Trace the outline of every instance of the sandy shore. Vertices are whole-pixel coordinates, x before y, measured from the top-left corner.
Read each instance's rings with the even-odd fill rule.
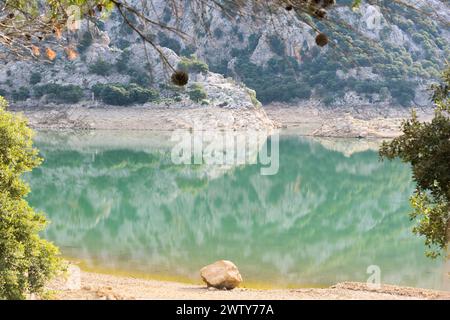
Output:
[[[268,300],[317,300],[321,299],[330,300],[350,300],[354,299],[373,300],[386,299],[390,300],[407,299],[441,299],[450,300],[450,292],[437,291],[414,288],[383,285],[379,288],[369,288],[366,284],[353,282],[340,283],[329,288],[276,289],[268,290],[263,290],[243,288],[238,288],[229,291],[225,290],[208,289],[204,286],[174,282],[150,280],[96,273],[80,272],[80,280],[76,288],[68,289],[64,281],[57,281],[49,288],[55,291],[54,299],[68,299],[85,300],[149,299],[212,300]]]

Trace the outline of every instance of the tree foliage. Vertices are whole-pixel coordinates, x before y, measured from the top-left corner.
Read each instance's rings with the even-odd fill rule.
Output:
[[[431,122],[420,122],[414,112],[411,119],[404,121],[402,127],[403,135],[390,142],[384,142],[380,150],[380,155],[384,158],[390,159],[399,158],[403,161],[412,165],[413,178],[416,183],[416,189],[414,194],[410,199],[413,210],[410,215],[411,219],[418,222],[413,231],[417,234],[425,237],[425,243],[429,249],[427,255],[431,257],[437,257],[448,249],[448,243],[450,239],[450,99],[449,95],[450,79],[450,65],[444,73],[442,84],[433,86],[434,93],[433,98],[436,105],[435,115]]]
[[[198,103],[205,99],[207,99],[207,94],[205,90],[202,85],[198,84],[193,84],[191,87],[190,91],[188,93],[191,100]]]
[[[48,100],[58,103],[76,103],[80,101],[84,97],[84,93],[82,88],[76,85],[62,85],[54,83],[47,83],[42,85],[36,85],[33,90],[34,92],[34,96],[39,98],[46,95]]]
[[[52,244],[40,238],[38,233],[46,226],[46,219],[42,213],[36,213],[29,205],[25,199],[30,190],[28,186],[22,179],[23,174],[30,171],[41,163],[37,149],[33,148],[32,143],[33,133],[23,118],[6,111],[6,101],[0,96],[0,299],[24,299],[28,293],[41,293],[45,283],[60,267],[57,248]]]
[[[92,87],[92,92],[94,93],[95,97],[101,99],[105,103],[111,105],[120,105],[122,106],[134,104],[143,104],[147,102],[155,101],[159,99],[159,93],[154,89],[148,89],[140,86],[136,84],[127,85],[117,84],[97,84]]]

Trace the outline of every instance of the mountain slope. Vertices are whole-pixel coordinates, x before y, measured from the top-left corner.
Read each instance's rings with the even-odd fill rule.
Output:
[[[185,36],[161,30],[132,19],[163,47],[174,67],[180,67],[178,56],[185,57],[182,66],[191,72],[193,83],[198,82],[197,74],[207,74],[208,66],[211,71],[230,77],[256,91],[257,98],[264,103],[276,101],[293,103],[297,100],[315,100],[327,105],[346,105],[350,104],[424,106],[429,104],[426,91],[429,84],[436,79],[445,60],[450,54],[448,23],[450,15],[450,9],[446,1],[432,1],[416,0],[411,3],[417,8],[401,5],[394,1],[380,0],[373,5],[364,0],[358,11],[351,11],[350,0],[341,1],[329,11],[327,19],[321,21],[282,10],[275,12],[248,6],[242,9],[245,14],[237,12],[225,12],[211,8],[203,10],[200,18],[199,8],[186,6],[186,10],[175,15],[164,0],[144,1],[129,1],[145,14],[180,30]],[[80,58],[72,62],[61,59],[47,66],[25,62],[11,62],[0,70],[0,93],[16,100],[36,99],[45,96],[57,101],[51,94],[59,88],[38,88],[42,84],[55,82],[78,85],[84,92],[71,87],[62,88],[74,100],[82,100],[92,95],[106,103],[111,100],[139,104],[140,100],[128,100],[121,95],[103,98],[101,92],[93,87],[96,83],[105,84],[118,83],[123,84],[136,83],[140,88],[123,87],[108,89],[106,94],[121,92],[131,95],[134,91],[152,87],[163,98],[167,98],[174,102],[193,96],[196,103],[211,103],[203,91],[204,82],[185,91],[167,85],[170,69],[164,69],[157,52],[150,48],[145,49],[140,39],[116,12],[106,20],[84,25],[78,36]],[[322,49],[315,44],[316,32],[309,25],[314,25],[329,36],[330,44]],[[155,100],[156,93],[145,91],[143,101]],[[249,90],[249,101],[258,106],[253,93]]]

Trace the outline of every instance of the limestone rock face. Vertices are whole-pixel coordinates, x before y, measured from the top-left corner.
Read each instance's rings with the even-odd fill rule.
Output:
[[[209,287],[213,287],[219,289],[226,289],[231,290],[238,286],[243,281],[240,273],[237,267],[233,262],[226,260],[219,260],[219,261],[204,267],[200,270],[200,274],[202,279],[207,285]]]

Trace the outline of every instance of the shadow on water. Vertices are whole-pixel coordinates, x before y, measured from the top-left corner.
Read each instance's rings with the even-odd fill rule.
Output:
[[[280,137],[280,167],[277,175],[261,176],[259,164],[219,168],[213,165],[175,165],[171,162],[170,145],[166,136],[157,136],[153,133],[136,133],[121,142],[115,139],[118,133],[98,133],[79,136],[73,133],[50,133],[40,132],[36,141],[46,162],[29,176],[33,191],[29,198],[32,205],[46,212],[52,222],[44,236],[61,246],[63,254],[83,260],[87,266],[147,274],[173,275],[197,281],[200,267],[219,259],[228,259],[237,263],[246,281],[266,283],[275,286],[326,286],[342,281],[365,281],[370,276],[365,272],[371,264],[381,268],[381,281],[386,283],[442,289],[442,262],[425,259],[422,241],[411,233],[412,225],[408,218],[409,207],[408,200],[413,188],[409,167],[398,162],[380,162],[377,153],[367,141],[316,140],[292,135]]]

